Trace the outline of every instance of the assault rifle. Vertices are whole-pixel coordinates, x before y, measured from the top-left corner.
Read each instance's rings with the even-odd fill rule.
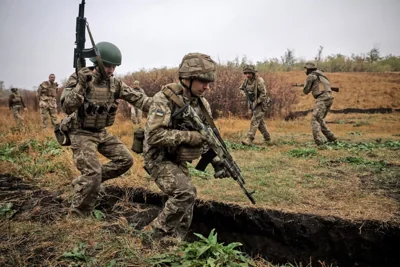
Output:
[[[202,157],[198,163],[196,167],[197,170],[204,171],[209,163],[210,163],[215,156],[219,157],[224,168],[229,174],[239,185],[245,194],[252,204],[256,204],[256,203],[252,195],[255,191],[250,192],[244,187],[245,182],[240,169],[236,163],[233,159],[228,150],[216,127],[211,127],[204,124],[194,109],[189,105],[185,105],[172,116],[177,116],[185,121],[191,129],[199,131],[200,133],[206,141],[210,148]]]
[[[255,108],[254,102],[255,98],[255,94],[247,91],[245,85],[243,85],[240,89],[245,92],[248,104],[251,111],[254,112]]]
[[[290,85],[294,86],[292,87],[304,87],[304,84],[299,84],[295,83]],[[339,92],[339,87],[331,87],[331,90],[337,92]]]
[[[75,43],[76,47],[74,50],[74,59],[73,66],[77,75],[78,75],[78,71],[82,68],[86,66],[85,58],[91,58],[96,57],[96,59],[100,68],[101,74],[102,72],[103,77],[106,77],[104,70],[103,62],[99,52],[95,45],[89,26],[88,22],[84,16],[85,0],[82,0],[81,4],[79,4],[79,11],[78,16],[76,19],[76,38]],[[87,29],[92,44],[92,48],[85,49],[85,45],[86,37],[85,39],[86,28]]]

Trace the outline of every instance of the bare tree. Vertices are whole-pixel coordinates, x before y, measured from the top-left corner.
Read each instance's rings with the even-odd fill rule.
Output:
[[[319,50],[318,48],[317,57],[316,55],[315,60],[318,67],[318,64],[320,61],[322,57],[322,54],[324,47],[320,45]]]
[[[374,46],[367,54],[367,60],[370,64],[371,63],[375,62],[381,59],[380,54],[380,49],[378,45],[374,45]]]
[[[286,70],[286,71],[290,71],[292,68],[296,60],[294,56],[294,50],[287,49],[287,50],[284,55],[285,56],[281,56],[281,60],[283,65],[285,66]]]

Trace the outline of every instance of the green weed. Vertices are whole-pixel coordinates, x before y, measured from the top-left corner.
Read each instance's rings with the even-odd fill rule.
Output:
[[[190,243],[182,243],[175,252],[158,255],[151,258],[150,263],[154,266],[166,266],[176,267],[178,266],[197,267],[228,266],[226,267],[254,266],[254,262],[242,252],[236,249],[243,244],[236,242],[226,245],[217,242],[217,234],[213,228],[207,238],[200,234],[194,233],[200,240]]]
[[[225,143],[228,149],[233,150],[246,150],[259,151],[263,151],[269,149],[265,147],[262,147],[254,145],[249,146],[238,143],[231,142],[229,141],[225,141]]]
[[[72,260],[76,262],[82,262],[87,264],[85,266],[91,267],[95,261],[96,260],[85,253],[87,253],[86,248],[87,250],[87,244],[82,242],[79,242],[77,246],[75,246],[71,252],[64,252],[62,255],[63,258],[67,258]]]
[[[293,157],[300,158],[306,158],[311,157],[317,155],[317,153],[315,149],[314,148],[308,149],[310,148],[295,148],[288,152],[289,155]]]
[[[367,121],[360,121],[356,122],[353,126],[354,127],[367,126],[371,124]]]
[[[379,168],[383,168],[387,166],[388,163],[387,162],[383,160],[377,161],[371,161],[361,157],[357,157],[349,156],[350,157],[345,157],[340,160],[343,162],[348,163],[356,165],[364,165],[371,166]]]

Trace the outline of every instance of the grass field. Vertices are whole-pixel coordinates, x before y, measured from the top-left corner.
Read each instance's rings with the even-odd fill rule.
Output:
[[[245,136],[250,121],[234,118],[218,119],[216,123],[231,152],[241,169],[248,189],[255,190],[256,207],[292,212],[332,216],[359,221],[370,219],[385,222],[400,222],[399,204],[400,198],[400,112],[389,114],[328,114],[328,126],[338,137],[339,143],[316,148],[312,140],[309,116],[286,122],[280,119],[266,120],[272,139],[272,144],[264,144],[259,132],[256,136],[254,147],[243,147],[239,141]],[[68,266],[69,261],[60,255],[75,250],[76,258],[88,256],[87,261],[96,257],[97,263],[92,266],[125,266],[113,264],[112,258],[125,257],[128,266],[143,266],[149,264],[146,259],[167,249],[157,243],[150,247],[143,244],[143,237],[131,229],[124,218],[120,218],[112,223],[94,219],[71,220],[59,215],[53,224],[29,220],[1,220],[1,227],[6,230],[0,236],[2,253],[0,261],[15,266],[25,266],[40,253],[46,254],[43,265]],[[21,130],[16,130],[11,112],[4,107],[0,107],[2,114],[0,121],[0,174],[12,174],[68,200],[72,193],[70,183],[79,174],[72,161],[72,153],[68,147],[61,147],[56,143],[51,129],[41,130],[39,112],[29,112],[24,115],[26,124]],[[335,75],[331,74],[333,84],[343,88],[334,105],[335,109],[356,106],[360,108],[386,107],[399,108],[398,74],[388,74],[389,79],[397,80],[385,86],[380,94],[366,94],[368,89],[354,86],[357,92],[342,98],[347,74],[340,74],[335,82]],[[199,199],[220,201],[247,206],[252,205],[232,179],[214,179],[212,170],[201,173],[191,168]],[[143,187],[156,192],[160,191],[143,170],[143,157],[132,152],[136,164],[122,177],[107,182],[106,185],[125,187]],[[119,116],[114,126],[108,130],[117,136],[130,148],[132,144],[132,135],[135,128],[130,121]],[[385,75],[348,74],[355,85],[357,80],[378,79],[380,85]],[[296,105],[297,110],[312,108],[312,102],[307,100]],[[270,266],[264,260],[256,260],[254,264],[258,266]],[[110,227],[117,227],[120,231],[109,231]],[[121,200],[121,205],[127,205],[126,200]],[[3,210],[6,203],[0,200]],[[293,82],[301,82],[296,76]],[[84,239],[86,244],[78,245]],[[27,247],[22,252],[20,246]]]

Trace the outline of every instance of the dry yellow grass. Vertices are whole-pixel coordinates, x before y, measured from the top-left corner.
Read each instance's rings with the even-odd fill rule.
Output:
[[[333,86],[340,87],[340,92],[338,93],[333,92],[335,99],[332,109],[357,108],[363,109],[370,108],[391,108],[400,109],[400,73],[326,73]],[[294,110],[305,110],[313,108],[313,100],[311,96],[303,96],[301,87],[297,89],[299,96],[299,103],[293,106]],[[291,72],[287,73],[278,73],[279,76],[284,77],[289,83],[304,83],[306,76],[303,72]]]
[[[248,188],[256,190],[257,207],[262,208],[277,209],[285,211],[310,213],[328,216],[336,216],[353,220],[374,219],[385,221],[398,220],[395,214],[399,207],[398,203],[378,190],[365,190],[360,177],[361,173],[371,176],[375,175],[372,170],[349,164],[342,164],[338,166],[324,165],[324,161],[337,160],[355,154],[346,150],[317,150],[318,156],[304,159],[289,157],[288,152],[297,147],[309,149],[315,148],[312,142],[311,130],[309,125],[310,115],[303,118],[289,122],[277,119],[266,121],[274,143],[264,151],[242,150],[233,150],[232,154],[241,168],[246,179]],[[341,121],[345,124],[329,124],[330,128],[336,133],[340,140],[355,142],[372,142],[376,139],[389,140],[399,140],[400,128],[400,112],[386,115],[377,114],[369,115],[352,114],[348,115],[328,114],[327,121]],[[41,131],[39,114],[32,112],[26,114],[26,127],[21,131],[13,130],[14,124],[11,113],[2,108],[3,115],[0,119],[1,130],[0,135],[0,143],[20,143],[29,139],[42,140],[54,137],[50,129]],[[52,164],[60,166],[60,170],[52,173],[45,173],[33,179],[45,189],[61,192],[67,199],[71,193],[69,183],[79,174],[73,164],[70,149],[64,147],[62,156],[53,158]],[[192,177],[198,189],[198,197],[202,199],[222,201],[248,206],[249,202],[232,179],[217,180]],[[134,167],[121,177],[107,182],[107,184],[125,187],[144,187],[153,191],[159,191],[143,169],[143,157],[132,152],[135,162]],[[249,121],[235,118],[225,118],[216,121],[223,138],[229,141],[238,143],[245,135],[249,126]],[[385,160],[395,165],[400,165],[399,150],[376,149],[371,152],[357,152],[356,156],[371,160]],[[117,136],[130,148],[132,144],[133,124],[119,115],[116,124],[108,130]],[[0,161],[1,173],[9,173],[24,174],[20,167],[5,161]],[[262,137],[258,133],[254,142],[263,147]],[[362,122],[359,127],[345,122]],[[107,160],[99,155],[102,161]],[[32,179],[28,175],[25,179]]]

